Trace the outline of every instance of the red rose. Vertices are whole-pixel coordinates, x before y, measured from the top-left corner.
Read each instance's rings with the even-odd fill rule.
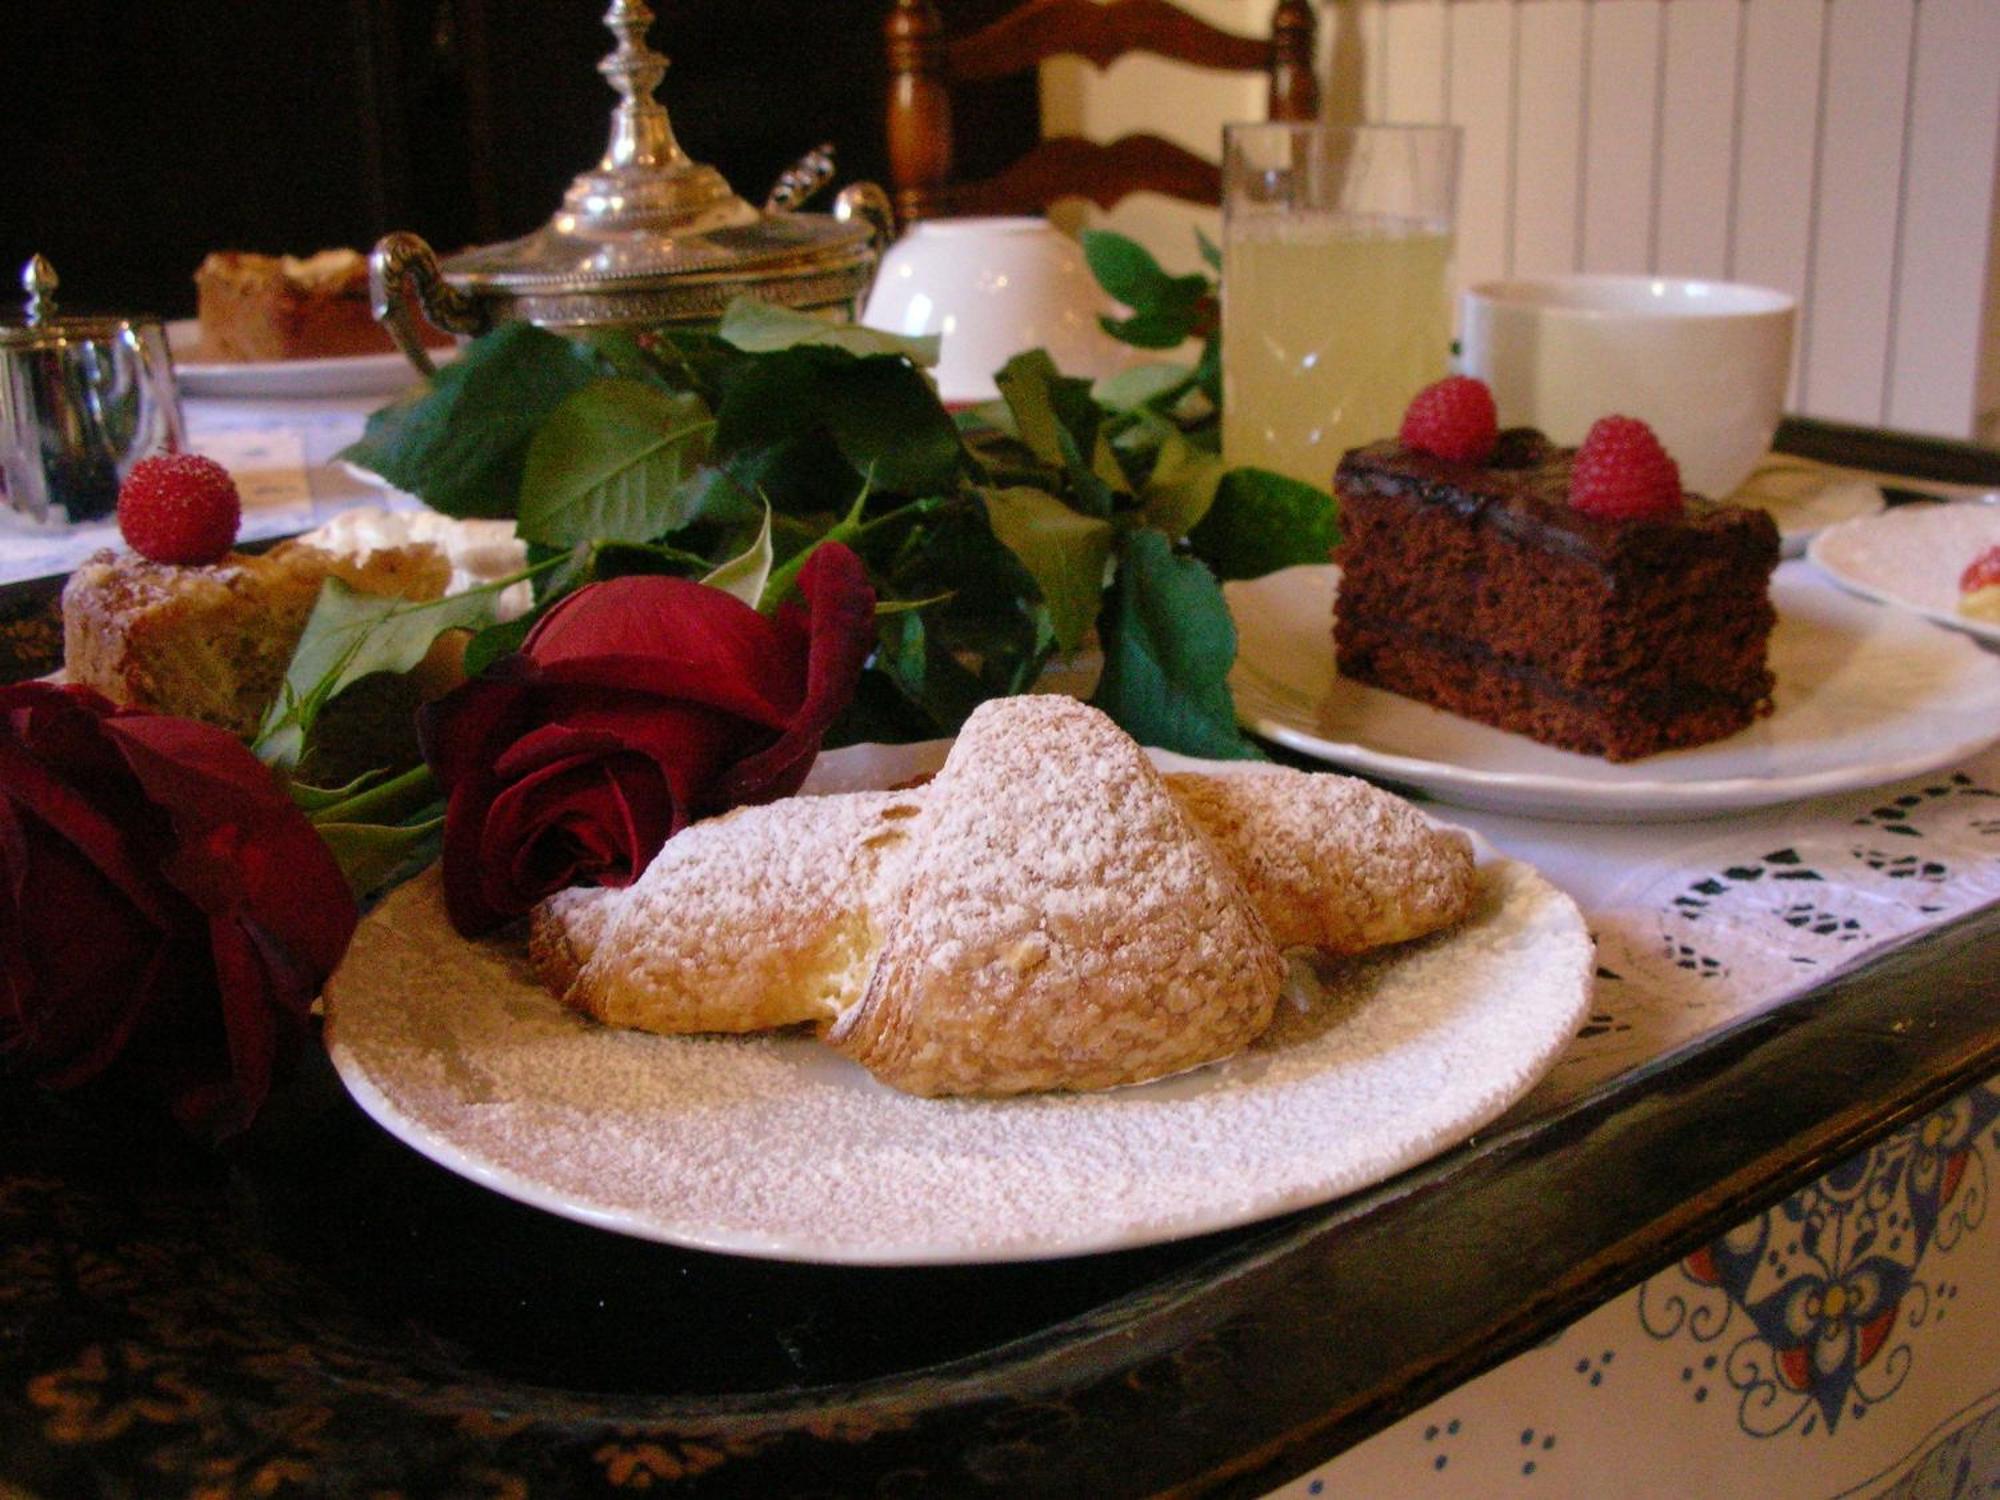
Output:
[[[814,551],[796,580],[806,608],[789,603],[771,619],[719,589],[665,576],[632,576],[587,586],[559,603],[529,634],[521,652],[426,708],[419,719],[425,757],[448,796],[442,862],[448,909],[458,931],[475,936],[531,909],[541,898],[575,883],[621,886],[638,877],[667,838],[691,822],[741,804],[787,796],[803,782],[828,727],[849,702],[874,639],[874,597],[859,559],[843,545],[827,544]]]
[[[330,852],[266,767],[229,733],[203,724],[116,707],[88,689],[27,683],[0,688],[0,1069],[62,1089],[98,1078],[164,1099],[182,1124],[220,1137],[247,1125],[307,1030],[310,1005],[353,934],[357,910]]]

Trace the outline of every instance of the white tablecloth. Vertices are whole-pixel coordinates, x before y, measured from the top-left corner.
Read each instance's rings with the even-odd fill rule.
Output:
[[[310,529],[342,510],[361,505],[409,506],[415,501],[363,478],[333,460],[338,452],[361,435],[367,414],[384,403],[379,396],[301,400],[242,400],[184,399],[182,406],[192,448],[222,462],[236,478],[245,506],[240,538],[247,541]],[[122,546],[113,519],[71,527],[42,526],[0,509],[0,583],[67,572],[100,548]]]

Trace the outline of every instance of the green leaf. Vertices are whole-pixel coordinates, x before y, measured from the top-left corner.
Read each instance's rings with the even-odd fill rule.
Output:
[[[968,671],[945,644],[934,637],[921,614],[911,613],[879,618],[876,668],[891,682],[906,701],[921,710],[938,734],[953,734],[980,702],[991,696],[975,673]]]
[[[388,825],[357,823],[324,823],[315,825],[315,830],[329,847],[357,899],[383,887],[408,867],[431,861],[441,847],[442,815],[411,825]]]
[[[468,644],[463,662],[464,670],[469,677],[483,674],[495,661],[520,649],[538,617],[538,613],[531,613],[489,627],[478,632]]]
[[[771,504],[762,492],[753,464],[724,467],[704,465],[679,483],[671,506],[680,523],[674,530],[705,522],[728,528],[756,523]]]
[[[1210,507],[1188,539],[1196,551],[1224,580],[1254,578],[1295,564],[1324,563],[1339,538],[1338,509],[1332,494],[1308,484],[1263,469],[1237,468],[1225,474]]]
[[[1162,533],[1143,528],[1128,535],[1121,551],[1116,578],[1100,624],[1105,667],[1092,701],[1142,744],[1210,758],[1263,758],[1237,730],[1227,677],[1236,653],[1236,632],[1216,579],[1197,559],[1176,556]]]
[[[741,296],[727,306],[718,329],[721,338],[744,352],[766,353],[803,345],[829,346],[858,355],[900,355],[923,367],[933,366],[938,362],[941,339],[934,335],[911,337],[849,323],[836,323],[823,317]]]
[[[328,702],[349,685],[375,673],[405,673],[418,664],[441,632],[457,628],[476,630],[492,622],[492,599],[498,584],[423,603],[357,592],[335,577],[324,584],[288,667],[279,698],[267,713],[255,746],[260,757],[285,770],[297,764],[318,716]]]
[[[337,787],[315,786],[297,777],[285,778],[285,788],[292,802],[309,816],[334,806],[381,782],[388,773],[386,768],[365,772],[345,785]]]
[[[762,525],[754,543],[741,554],[722,563],[700,580],[704,584],[720,589],[754,608],[760,608],[767,581],[770,576],[774,559],[770,508],[766,506]]]
[[[1146,522],[1175,540],[1187,535],[1209,512],[1225,473],[1225,465],[1219,457],[1199,451],[1175,429],[1168,428],[1161,439],[1152,470],[1140,492]]]
[[[1161,349],[1176,347],[1203,327],[1215,285],[1202,273],[1170,276],[1147,250],[1125,236],[1108,231],[1085,231],[1082,237],[1086,258],[1096,279],[1106,292],[1132,311],[1127,318],[1099,317],[1100,326],[1113,337],[1138,347]]]
[[[665,575],[681,577],[699,577],[713,567],[707,556],[664,543],[643,544],[608,542],[590,547],[590,561],[586,578],[579,578],[578,583],[635,575]]]
[[[505,518],[515,515],[529,444],[546,418],[569,397],[598,377],[598,364],[590,349],[524,322],[510,322],[468,345],[427,387],[370,415],[363,437],[339,456],[420,497],[433,508],[457,517]]]
[[[737,462],[763,448],[805,442],[824,433],[855,477],[872,472],[880,488],[901,493],[937,493],[954,489],[967,457],[955,424],[925,375],[904,358],[884,356],[857,357],[835,348],[801,345],[767,354],[747,356],[727,377],[717,411],[716,452],[742,478]],[[769,484],[776,507],[789,508]]]
[[[1098,380],[1092,388],[1093,399],[1101,406],[1111,411],[1125,413],[1169,405],[1190,386],[1194,373],[1189,365],[1168,361],[1154,361],[1133,366]]]
[[[1085,230],[1080,237],[1085,257],[1096,280],[1108,294],[1136,312],[1160,306],[1191,305],[1210,291],[1212,282],[1199,272],[1177,277],[1166,272],[1152,254],[1133,239],[1113,231]]]
[[[1118,508],[1118,497],[1129,492],[1129,483],[1103,430],[1104,413],[1092,399],[1090,381],[1061,375],[1047,352],[1037,349],[1013,357],[994,378],[1012,414],[1022,443],[1042,462],[1067,474],[1078,509],[1107,518]]]
[[[519,513],[519,533],[528,540],[555,545],[601,540],[644,542],[678,529],[688,521],[677,503],[688,496],[683,484],[705,459],[715,420],[706,402],[690,392],[673,393],[633,379],[601,379],[577,391],[550,415],[533,438],[526,460]]]
[[[1047,351],[1037,349],[1013,356],[994,378],[1013,419],[1017,436],[1040,460],[1061,469],[1066,463],[1060,435],[1067,431],[1079,451],[1091,451],[1102,416],[1091,398],[1089,381],[1061,375]]]
[[[1056,643],[1063,651],[1076,650],[1096,622],[1103,596],[1105,567],[1114,533],[1108,521],[1080,514],[1047,492],[1027,487],[979,490],[993,532],[1031,574],[1048,608]]]
[[[955,424],[927,377],[905,360],[879,357],[856,360],[835,384],[824,420],[845,458],[881,490],[908,494],[939,493],[955,488],[965,463],[965,452]]]
[[[1197,226],[1195,233],[1199,253],[1203,261],[1219,275],[1223,266],[1223,256],[1221,248],[1201,229]]]
[[[1119,509],[1119,497],[1129,492],[1125,478],[1107,439],[1100,433],[1094,439],[1092,460],[1087,463],[1070,431],[1058,428],[1057,439],[1076,508],[1086,514],[1107,519]]]

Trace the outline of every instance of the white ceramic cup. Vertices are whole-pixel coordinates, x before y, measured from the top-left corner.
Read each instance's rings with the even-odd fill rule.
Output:
[[[1577,275],[1483,283],[1464,293],[1460,368],[1490,385],[1502,426],[1535,425],[1560,444],[1579,444],[1596,418],[1617,413],[1647,421],[1679,466],[1686,489],[1717,498],[1735,491],[1767,452],[1780,417],[1788,379],[1796,312],[1794,300],[1782,292],[1739,283],[1645,276]]]
[[[1121,311],[1096,282],[1077,242],[1040,217],[976,217],[919,221],[888,249],[861,316],[864,325],[904,335],[941,335],[940,360],[934,372],[942,399],[954,405],[990,400],[998,393],[992,376],[1016,353],[1045,348],[1063,374],[1094,378],[1112,374],[1134,362],[1134,351],[1103,333],[1097,318]]]

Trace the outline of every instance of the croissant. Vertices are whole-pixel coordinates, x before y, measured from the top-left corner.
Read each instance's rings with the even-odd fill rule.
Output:
[[[544,983],[569,1005],[609,1024],[666,1033],[743,1032],[831,1019],[858,1000],[876,942],[869,894],[886,856],[901,846],[920,804],[906,793],[863,792],[821,797],[799,797],[742,809],[690,826],[665,844],[636,884],[622,891],[578,887],[542,902],[530,918],[530,961]]]
[[[1283,959],[1234,874],[1181,810],[1145,753],[1101,713],[1067,697],[1035,696],[985,703],[971,715],[911,825],[909,847],[878,917],[883,936],[862,997],[825,1032],[825,1040],[892,1086],[917,1094],[1007,1094],[1054,1088],[1101,1089],[1177,1072],[1241,1050],[1269,1024],[1284,975]]]
[[[1277,948],[1303,946],[1343,954],[1418,936],[1456,921],[1472,904],[1474,858],[1464,835],[1434,828],[1403,801],[1355,779],[1268,767],[1226,775],[1161,775],[1105,716],[1064,698],[999,699],[974,714],[937,781],[919,790],[804,797],[738,811],[684,830],[628,890],[569,890],[541,905],[530,928],[530,958],[544,982],[568,1004],[607,1023],[664,1032],[747,1031],[809,1021],[889,1082],[916,1092],[1005,1092],[1048,1087],[1099,1087],[1187,1067],[1242,1046],[1270,1016],[1260,996]],[[1143,980],[1119,977],[1120,1018],[1104,1022],[1100,994],[1090,983],[1067,984],[1041,947],[1063,933],[1086,979],[1109,952],[1134,961],[1155,950],[1154,932],[1194,942],[1188,959],[1237,976],[1195,996],[1169,963]],[[911,1020],[956,987],[1029,1007],[1033,1025],[1008,1015],[1019,1036],[1000,1050],[960,1014],[945,1039]],[[1180,891],[1230,916],[1192,917],[1185,903],[1125,921],[1165,867],[1181,872]],[[1257,937],[1231,949],[1227,965],[1200,943],[1238,930],[1245,902]],[[1199,1017],[1179,1040],[1135,1042],[1128,1033],[1183,1030],[1172,1006],[1185,1001]],[[1003,966],[967,989],[966,954],[976,949]],[[1061,913],[1079,903],[1099,909],[1085,941]],[[1148,1019],[1133,997],[1150,988],[1173,998]],[[1076,1015],[1093,1016],[1090,1049],[1064,1027]],[[938,926],[976,930],[976,940],[936,935]],[[1189,870],[1227,878],[1220,887],[1187,880]],[[950,974],[934,986],[918,982],[934,968]],[[1109,829],[1118,832],[1117,855],[1101,847]],[[1009,967],[1037,983],[1002,982]]]

